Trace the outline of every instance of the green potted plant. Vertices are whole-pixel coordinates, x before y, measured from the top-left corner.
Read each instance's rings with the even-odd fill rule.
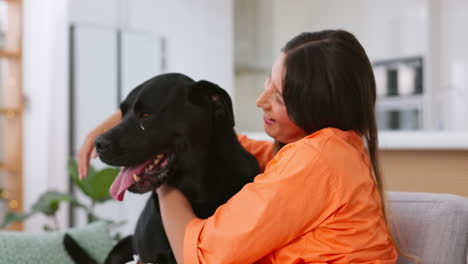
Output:
[[[36,214],[42,214],[52,219],[53,226],[45,225],[44,230],[56,230],[60,229],[56,214],[60,206],[64,202],[68,202],[71,206],[85,210],[87,214],[88,223],[100,220],[104,220],[113,223],[113,221],[103,219],[96,215],[94,210],[96,204],[108,202],[111,198],[109,193],[109,189],[113,181],[119,172],[119,169],[113,168],[105,168],[97,171],[93,166],[90,166],[88,177],[82,180],[79,179],[76,160],[70,160],[68,164],[68,170],[73,184],[79,188],[81,192],[89,198],[89,203],[83,203],[71,194],[52,190],[42,194],[39,198],[33,205],[29,211],[23,213],[11,212],[7,213],[3,219],[2,229],[13,223],[19,221],[23,221]]]

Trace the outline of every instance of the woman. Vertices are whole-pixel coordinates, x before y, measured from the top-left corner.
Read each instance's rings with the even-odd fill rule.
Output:
[[[273,66],[264,91],[257,100],[257,105],[264,111],[264,131],[275,140],[275,146],[271,143],[254,141],[242,136],[238,137],[241,144],[256,157],[264,171],[207,219],[197,219],[185,196],[178,190],[166,184],[157,189],[164,226],[178,263],[380,263],[396,263],[397,252],[387,226],[381,176],[377,155],[377,132],[375,116],[375,83],[371,66],[363,48],[352,34],[341,30],[329,30],[320,32],[300,34],[287,43]],[[117,113],[88,136],[79,154],[80,172],[85,175],[94,137],[119,122],[121,114]]]

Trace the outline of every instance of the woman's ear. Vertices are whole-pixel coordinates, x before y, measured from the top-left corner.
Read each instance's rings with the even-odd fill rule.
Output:
[[[191,88],[189,95],[189,100],[193,103],[201,105],[205,104],[210,106],[210,109],[212,109],[212,113],[213,121],[218,124],[227,124],[231,127],[234,127],[234,119],[232,103],[231,99],[228,93],[223,89],[217,85],[208,81],[202,80],[195,83]]]

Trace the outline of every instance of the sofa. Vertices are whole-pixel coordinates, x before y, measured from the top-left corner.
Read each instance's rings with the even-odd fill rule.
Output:
[[[397,244],[403,252],[419,257],[422,264],[468,264],[468,198],[450,194],[425,193],[405,192],[389,192],[387,194],[389,217],[393,233]],[[414,263],[414,262],[400,255],[398,264]]]
[[[104,222],[96,222],[81,227],[68,229],[65,231],[36,232],[0,231],[0,264],[39,264],[75,264],[68,255],[62,242],[66,233],[78,242],[80,246],[86,250],[99,263],[103,263],[113,246],[113,240],[111,236],[108,224]]]

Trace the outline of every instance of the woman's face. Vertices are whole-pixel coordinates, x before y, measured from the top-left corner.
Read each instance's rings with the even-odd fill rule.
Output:
[[[285,54],[281,53],[272,67],[271,73],[269,77],[265,82],[264,86],[264,90],[257,100],[256,105],[263,109],[264,114],[263,119],[265,132],[274,139],[282,143],[287,144],[298,140],[307,135],[303,129],[299,127],[290,119],[285,106],[282,94],[283,90],[283,86],[286,70],[284,67]]]

